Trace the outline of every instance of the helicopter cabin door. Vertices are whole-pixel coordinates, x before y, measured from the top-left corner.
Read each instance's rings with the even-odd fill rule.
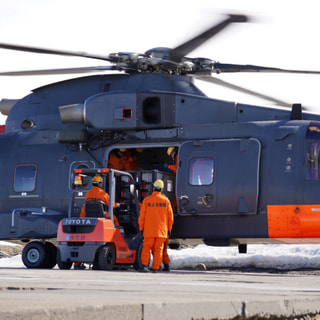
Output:
[[[245,214],[255,214],[257,211],[257,206],[259,187],[259,172],[260,152],[261,146],[258,140],[251,138],[249,139],[232,139],[197,141],[189,141],[182,144],[179,150],[178,159],[179,163],[176,180],[178,212],[183,215],[203,215],[220,214],[224,215]]]

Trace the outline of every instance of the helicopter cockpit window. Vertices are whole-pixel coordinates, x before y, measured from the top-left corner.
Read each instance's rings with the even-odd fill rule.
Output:
[[[189,183],[192,185],[209,185],[213,183],[214,175],[214,160],[211,158],[195,158],[190,161],[189,179]]]
[[[14,184],[14,191],[19,192],[30,192],[35,190],[36,176],[36,172],[37,170],[36,165],[19,165],[15,167]]]

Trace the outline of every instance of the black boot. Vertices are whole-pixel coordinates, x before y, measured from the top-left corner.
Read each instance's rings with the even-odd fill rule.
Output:
[[[139,270],[139,272],[149,272],[149,270],[147,266],[142,265],[142,266]]]
[[[163,271],[168,272],[170,272],[170,268],[169,264],[164,264],[164,266]]]

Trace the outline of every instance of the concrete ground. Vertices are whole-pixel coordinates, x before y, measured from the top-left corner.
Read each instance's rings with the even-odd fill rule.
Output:
[[[297,316],[307,314],[315,314],[320,312],[320,289],[319,272],[270,273],[266,272],[240,272],[227,270],[205,271],[188,271],[174,270],[169,273],[142,273],[131,270],[123,271],[62,270],[56,268],[52,270],[16,268],[0,268],[0,319],[22,319],[26,320],[51,319],[109,319],[151,320],[164,319],[232,319],[237,317],[243,319],[258,315],[260,319],[272,316],[282,317]]]

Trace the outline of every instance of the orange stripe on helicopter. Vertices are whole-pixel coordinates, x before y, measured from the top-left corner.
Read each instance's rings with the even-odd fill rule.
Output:
[[[270,238],[320,238],[320,205],[267,205],[268,221],[268,229]]]

